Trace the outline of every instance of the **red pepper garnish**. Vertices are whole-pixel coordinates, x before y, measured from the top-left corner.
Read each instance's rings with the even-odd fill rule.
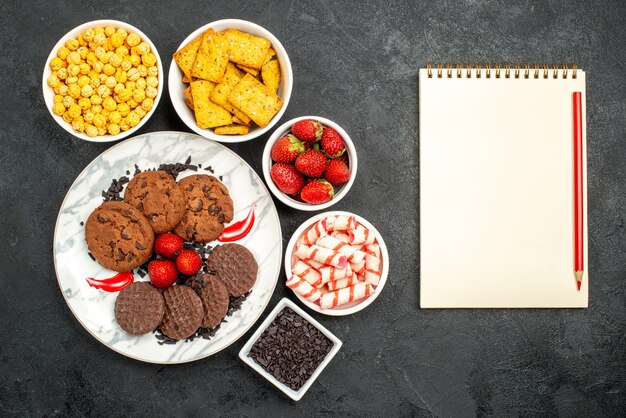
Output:
[[[218,241],[223,242],[233,242],[243,238],[250,232],[255,222],[255,218],[254,211],[257,203],[254,203],[251,208],[247,216],[244,220],[237,222],[225,228],[222,233],[217,239]]]
[[[134,282],[134,276],[132,272],[121,272],[110,278],[102,279],[87,278],[86,280],[89,286],[109,292],[117,292],[121,290],[130,284]]]

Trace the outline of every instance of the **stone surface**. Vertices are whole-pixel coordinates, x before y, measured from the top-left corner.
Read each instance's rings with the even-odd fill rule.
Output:
[[[486,416],[623,416],[626,412],[626,226],[626,67],[626,3],[618,0],[605,2],[471,1],[452,2],[351,2],[225,1],[196,4],[180,1],[174,7],[155,2],[109,3],[94,2],[1,2],[0,11],[1,130],[0,227],[2,231],[0,273],[0,416],[222,415],[227,416]],[[207,360],[178,366],[146,365],[121,356],[96,342],[77,322],[65,304],[56,281],[50,250],[57,212],[68,187],[86,164],[110,145],[80,142],[61,129],[48,114],[41,93],[41,75],[46,56],[59,37],[82,22],[107,17],[126,21],[142,29],[157,45],[167,73],[170,55],[190,32],[209,21],[230,17],[252,20],[270,30],[282,41],[290,56],[296,78],[291,102],[282,120],[306,114],[328,116],[349,131],[358,148],[360,171],[352,191],[334,208],[354,211],[372,222],[386,238],[392,261],[390,277],[382,295],[368,309],[352,317],[334,318],[313,315],[345,342],[343,348],[304,398],[296,405],[237,359],[237,353],[252,331],[232,346]],[[419,257],[417,69],[428,61],[469,63],[522,62],[575,62],[587,71],[590,304],[587,310],[418,310]],[[139,131],[186,130],[165,96],[152,119]],[[264,138],[231,147],[260,172]],[[277,202],[285,240],[310,214],[298,212]],[[283,296],[295,297],[280,285],[265,313]]]

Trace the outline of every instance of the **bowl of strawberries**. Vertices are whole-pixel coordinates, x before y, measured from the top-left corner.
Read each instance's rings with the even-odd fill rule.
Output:
[[[335,204],[347,194],[355,180],[357,169],[357,154],[353,143],[346,131],[333,121],[319,116],[304,116],[287,121],[276,130],[269,139],[265,147],[263,157],[263,174],[270,190],[279,200],[291,207],[306,211],[315,211],[327,208]]]

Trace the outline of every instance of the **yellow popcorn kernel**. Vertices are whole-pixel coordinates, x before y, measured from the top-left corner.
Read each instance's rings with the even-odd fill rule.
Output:
[[[54,73],[50,75],[47,80],[47,83],[49,87],[54,88],[60,85],[60,81],[56,74],[55,75]]]
[[[90,137],[94,137],[98,136],[98,129],[94,126],[90,124],[85,124],[85,131],[86,135]]]
[[[141,77],[147,77],[148,75],[148,71],[147,67],[143,65],[138,65],[137,68],[139,72]]]
[[[125,83],[127,80],[127,72],[120,69],[116,71],[115,76],[116,80],[120,83]]]
[[[108,124],[107,130],[110,135],[117,135],[119,134],[121,130],[119,125],[117,124],[110,124],[109,126]]]
[[[142,106],[138,106],[134,108],[133,111],[135,113],[141,118],[143,118],[147,113],[147,112]]]
[[[83,86],[81,90],[81,96],[86,97],[90,97],[93,93],[93,89],[88,83],[87,85]]]
[[[65,82],[68,86],[73,84],[77,84],[78,80],[78,77],[74,76],[70,77],[67,77],[65,81]]]
[[[54,114],[61,116],[65,113],[66,109],[63,103],[55,103],[52,109]]]
[[[132,98],[127,101],[126,100],[126,104],[128,104],[131,109],[135,109],[139,104]]]
[[[88,44],[88,43],[84,38],[82,34],[79,34],[77,38],[77,40],[80,46],[87,46]]]
[[[99,114],[103,109],[101,105],[92,105],[90,109],[90,111],[94,113],[94,115],[97,114]]]
[[[110,64],[114,66],[115,67],[119,67],[123,61],[123,57],[115,53],[112,53],[109,60]]]
[[[121,65],[120,66],[121,69],[128,72],[131,68],[132,70],[132,64],[130,61],[130,59],[126,59],[126,57],[124,57],[124,59]]]
[[[53,99],[53,102],[54,104],[59,103],[63,103],[64,97],[64,96],[57,94],[56,94]]]
[[[115,53],[123,57],[130,56],[130,52],[128,48],[124,45],[123,45],[116,47]]]
[[[158,70],[157,66],[152,66],[148,68],[148,75],[151,76],[157,77],[158,75]]]
[[[63,100],[63,103],[64,107],[69,108],[73,105],[76,104],[75,99],[70,96],[65,96]]]
[[[104,74],[111,76],[115,74],[116,70],[111,64],[108,63],[104,65],[103,70]]]
[[[105,117],[106,120],[108,120],[108,117],[110,113],[111,112],[103,108],[100,113],[103,117]]]
[[[85,75],[83,75],[78,78],[78,82],[77,83],[81,88],[89,84],[90,82],[90,78]]]
[[[157,77],[155,76],[149,75],[146,80],[147,86],[153,87],[157,87],[159,82]]]
[[[99,58],[100,61],[105,64],[110,63],[110,60],[113,55],[113,52],[109,51],[108,51],[103,54]]]
[[[130,127],[134,127],[138,125],[141,119],[141,118],[138,114],[133,111],[129,113],[128,118]]]
[[[129,123],[128,118],[123,118],[119,125],[121,130],[124,131],[126,131],[131,128],[130,127]]]
[[[68,109],[69,116],[73,119],[81,115],[82,111],[81,107],[77,104],[72,104]]]
[[[81,61],[81,58],[79,53],[75,51],[71,51],[73,52],[70,52],[67,58],[67,62],[70,64],[74,64],[78,65]]]
[[[92,122],[95,115],[91,110],[87,110],[84,115],[84,120],[89,123],[91,123]]]
[[[127,116],[130,112],[130,106],[127,106],[129,105],[125,103],[121,103],[117,105],[117,110],[120,114],[123,117]]]
[[[72,117],[69,113],[69,110],[64,113],[63,114],[62,116],[65,122],[71,122],[73,118]]]
[[[136,83],[133,81],[129,81],[125,83],[125,86],[126,88],[131,90],[131,91],[135,90],[136,86]]]
[[[136,88],[141,90],[145,90],[146,86],[147,88],[147,83],[145,78],[141,78],[141,77],[135,82],[136,84]]]
[[[95,48],[94,52],[96,56],[99,60],[102,60],[104,56],[107,52],[103,47],[99,46]]]
[[[55,90],[55,92],[59,95],[64,96],[68,95],[69,89],[67,85],[59,85]]]
[[[138,35],[134,33],[131,33],[127,36],[126,41],[127,45],[131,47],[136,46],[141,42],[141,38]]]
[[[146,97],[153,99],[157,96],[158,92],[158,90],[154,87],[152,87],[148,86],[145,91]]]
[[[114,33],[116,34],[111,35],[110,41],[111,39],[111,45],[116,49],[123,45],[124,41],[124,39],[120,34]]]
[[[103,99],[109,97],[111,93],[111,92],[110,88],[103,84],[100,84],[97,88],[97,94],[103,98]]]
[[[90,52],[88,48],[84,46],[82,46],[78,48],[77,51],[82,59],[86,59],[89,53]]]
[[[97,75],[93,75],[95,76],[90,77],[90,82],[89,84],[95,89],[97,89],[101,84],[99,77]]]
[[[57,71],[62,68],[63,68],[67,65],[62,59],[58,57],[55,57],[51,59],[50,63],[50,67],[52,71]]]
[[[78,76],[80,73],[80,66],[75,64],[69,64],[67,68],[67,72],[69,76]]]
[[[110,96],[106,96],[108,97],[105,97],[102,103],[103,108],[109,111],[113,111],[116,109],[117,105],[117,104],[114,99]]]
[[[98,132],[98,135],[102,136],[106,135],[107,130],[105,126],[97,128]]]
[[[108,116],[110,122],[114,124],[119,124],[122,118],[121,114],[118,111],[114,110],[115,111],[111,111]]]
[[[140,89],[135,89],[133,92],[133,100],[137,101],[136,102],[140,103],[146,98],[145,91]]]
[[[92,94],[90,97],[90,102],[95,105],[98,105],[102,103],[103,101],[102,97],[96,94]]]
[[[77,39],[68,39],[70,40],[66,41],[65,46],[68,50],[72,51],[76,51],[80,45]]]
[[[139,55],[133,54],[134,55],[130,55],[130,61],[132,65],[136,67],[140,65],[141,63],[141,58]]]
[[[135,47],[131,47],[130,50],[130,54],[140,56],[139,52],[136,46]]]
[[[92,122],[94,126],[98,128],[106,125],[106,118],[100,114],[95,114]]]
[[[96,61],[92,66],[93,71],[97,72],[98,74],[103,72],[104,65],[102,62],[98,61]]]
[[[136,50],[138,54],[138,55],[142,55],[146,54],[150,52],[150,47],[148,43],[144,41],[142,41],[138,46],[137,44]]]
[[[139,70],[135,68],[131,68],[127,73],[128,79],[131,81],[135,81],[140,78]]]
[[[124,38],[125,40],[128,35],[128,32],[123,28],[118,28],[116,32],[118,34]]]
[[[103,45],[107,51],[109,51],[114,52],[115,48],[112,44],[111,39],[109,38],[107,38],[105,44]]]
[[[85,98],[83,97],[78,100],[78,105],[82,108],[80,109],[86,110],[90,109],[91,105],[91,102],[89,98]]]
[[[117,81],[114,76],[111,75],[107,77],[105,83],[106,87],[110,88],[110,89],[115,87],[117,83]]]
[[[116,32],[116,28],[114,26],[110,25],[109,25],[104,28],[104,34],[109,37],[113,36]]]
[[[149,52],[150,53],[143,54],[142,57],[142,62],[146,67],[150,67],[155,65],[157,61],[156,57],[153,53]]]
[[[93,41],[96,45],[103,46],[106,42],[106,35],[103,33],[96,33],[93,39]]]
[[[57,52],[57,57],[61,59],[62,60],[66,60],[68,55],[69,55],[70,51],[67,47],[63,46],[59,48],[59,49]]]
[[[125,87],[126,86],[122,83],[117,83],[114,87],[113,91],[114,91],[115,94],[119,94],[119,92],[123,90]]]
[[[154,104],[154,102],[151,98],[147,98],[142,102],[141,106],[144,110],[148,112],[149,111],[153,108]]]
[[[83,132],[85,129],[84,119],[83,118],[79,116],[79,117],[73,119],[71,123],[74,130],[78,132]]]
[[[83,39],[88,42],[92,42],[95,35],[95,31],[93,29],[89,28],[84,31],[82,35],[83,35]]]
[[[95,34],[104,34],[104,27],[96,27],[95,29],[94,27]]]
[[[78,99],[81,95],[81,87],[76,84],[72,84],[68,86],[68,95],[72,96],[73,98]]]
[[[101,83],[105,83],[108,78],[108,76],[106,74],[102,73],[100,74],[99,75],[99,79]]]
[[[80,73],[85,75],[89,73],[91,70],[91,66],[88,64],[84,62],[83,62],[79,64]]]
[[[101,83],[99,75],[100,74],[92,69],[87,75],[90,79],[92,79],[96,78]]]

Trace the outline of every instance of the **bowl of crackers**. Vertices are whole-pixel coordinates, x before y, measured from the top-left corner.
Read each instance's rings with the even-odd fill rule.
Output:
[[[168,77],[170,98],[175,109],[181,119],[191,130],[204,137],[220,142],[231,143],[251,140],[269,131],[283,115],[289,102],[293,84],[293,76],[291,64],[285,49],[275,36],[264,28],[251,22],[235,19],[225,19],[210,23],[196,30],[185,39],[174,54]]]
[[[45,104],[56,122],[69,133],[83,140],[97,142],[117,141],[132,134],[144,125],[154,112],[162,95],[163,81],[162,62],[155,46],[147,36],[134,26],[115,20],[95,20],[81,25],[71,30],[58,41],[48,57],[43,73],[42,85]]]

